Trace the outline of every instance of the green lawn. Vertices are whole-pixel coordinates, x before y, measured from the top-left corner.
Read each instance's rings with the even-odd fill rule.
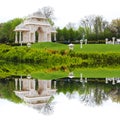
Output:
[[[91,78],[106,78],[106,77],[110,78],[115,77],[115,78],[120,77],[120,68],[116,67],[118,68],[79,68],[72,71],[75,78],[76,77],[80,78],[81,73],[82,75],[82,77]],[[34,78],[46,80],[50,80],[55,79],[67,77],[69,76],[70,71],[62,71],[58,70],[60,71],[45,72],[44,71],[42,72],[38,72],[32,73],[32,77]]]
[[[42,43],[38,43],[32,44],[31,48],[32,47],[33,48],[44,49],[48,49],[59,50],[63,50],[68,49],[69,50],[67,45],[58,43],[53,42],[55,43],[51,42],[40,42]]]
[[[120,77],[120,68],[119,67],[113,68],[106,68],[108,67],[104,68],[101,67],[97,68],[85,68],[79,69],[81,68],[77,69],[74,70],[75,76],[78,76],[79,77],[81,73],[83,77],[92,78],[101,78],[112,77],[110,78],[115,77],[117,77],[115,78]]]
[[[86,44],[88,45],[83,44],[83,48],[80,48],[80,44],[74,44],[74,51],[85,52],[120,52],[120,45],[118,44],[113,45],[111,44]],[[64,44],[49,42],[44,42],[40,43],[36,43],[32,45],[32,48],[45,49],[61,50],[69,50],[68,44]]]

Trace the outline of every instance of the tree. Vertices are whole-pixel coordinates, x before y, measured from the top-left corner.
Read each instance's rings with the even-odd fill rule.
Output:
[[[69,22],[66,26],[67,29],[72,29],[70,28],[75,29],[75,23],[73,23]]]
[[[91,38],[96,40],[96,39],[100,38],[98,39],[104,39],[104,32],[105,30],[108,26],[108,22],[105,20],[104,20],[102,16],[99,16],[92,15],[88,16],[85,16],[82,20],[81,18],[80,24],[82,28],[83,26],[84,30],[84,34],[85,34],[87,39],[91,39]]]
[[[80,21],[80,25],[85,28],[85,32],[86,30],[87,32],[89,27],[89,33],[93,32],[92,31],[92,29],[94,25],[94,20],[95,16],[93,15],[89,15],[91,16],[86,16]]]
[[[109,27],[111,31],[112,32],[117,36],[115,37],[120,37],[120,19],[116,19],[112,20],[112,21]]]
[[[43,7],[41,10],[41,11],[46,18],[47,18],[49,22],[53,27],[54,24],[53,19],[54,19],[53,15],[54,17],[54,9],[52,7],[46,6],[47,7]]]
[[[78,39],[82,39],[83,32],[85,35],[85,31],[84,27],[79,26],[78,31],[77,29],[78,33]]]
[[[74,28],[70,28],[68,31],[69,35],[69,38],[70,42],[74,40],[75,38],[75,33],[73,29]]]
[[[15,27],[23,21],[24,20],[20,18],[16,18],[14,19],[2,24],[2,26],[0,28],[0,42],[5,43],[10,43],[14,42],[14,38],[15,34],[14,31]]]
[[[69,35],[68,30],[65,26],[62,31],[63,37],[63,41],[66,42],[70,42],[69,39]]]

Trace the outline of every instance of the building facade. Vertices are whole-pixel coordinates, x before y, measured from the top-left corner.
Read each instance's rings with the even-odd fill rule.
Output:
[[[51,34],[54,34],[54,41],[56,41],[56,30],[52,27],[48,21],[48,19],[39,11],[34,13],[33,14],[28,16],[22,23],[17,26],[16,27],[14,31],[16,32],[15,39],[15,43],[28,43],[43,42],[51,42]]]

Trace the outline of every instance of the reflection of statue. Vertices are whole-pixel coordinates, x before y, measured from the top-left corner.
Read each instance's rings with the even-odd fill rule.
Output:
[[[56,89],[52,89],[51,86],[51,80],[39,80],[31,79],[23,78],[21,79],[15,79],[15,85],[16,87],[15,94],[19,97],[24,100],[27,105],[28,103],[28,105],[38,109],[40,109],[47,104],[52,95],[56,93]]]
[[[70,72],[68,76],[69,78],[73,78],[74,76],[73,72]]]
[[[120,83],[120,78],[116,78],[112,77],[114,78],[106,78],[106,84],[110,82],[112,82],[113,85],[117,84],[115,83]]]

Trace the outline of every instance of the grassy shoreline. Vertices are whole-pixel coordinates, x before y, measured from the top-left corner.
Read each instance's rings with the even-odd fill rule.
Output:
[[[79,78],[81,73],[83,77],[90,78],[97,78],[114,77],[120,77],[120,65],[118,66],[100,66],[86,67],[82,66],[77,68],[72,66],[41,66],[37,64],[17,64],[7,63],[3,63],[0,67],[0,78],[3,78],[11,76],[22,76],[20,75],[27,76],[29,74],[31,74],[32,77],[37,79],[50,80],[60,78],[68,77],[69,73],[72,72],[73,72],[74,76]]]
[[[116,45],[95,44],[89,44],[85,45],[84,43],[82,50],[78,44],[74,45],[74,50],[69,50],[69,49],[68,45],[64,44],[48,42],[44,42],[42,43],[38,43],[32,44],[31,48],[29,48],[25,46],[15,46],[13,47],[5,45],[0,45],[0,60],[3,60],[11,62],[20,63],[30,63],[43,64],[60,65],[64,65],[68,64],[69,65],[73,64],[74,65],[78,65],[82,63],[83,62],[91,62],[95,64],[97,63],[100,64],[120,64],[120,45],[116,44]]]
[[[73,51],[78,52],[88,52],[86,53],[93,52],[100,52],[102,53],[107,52],[111,52],[115,53],[116,52],[120,52],[120,45],[118,44],[113,44],[115,45],[111,44],[83,44],[83,46],[84,47],[80,48],[80,44],[74,44],[74,48]],[[55,43],[51,42],[41,42],[43,43],[38,43],[32,44],[31,48],[44,49],[59,50],[57,51],[62,50],[69,50],[68,44],[63,44],[57,43],[53,42]]]

